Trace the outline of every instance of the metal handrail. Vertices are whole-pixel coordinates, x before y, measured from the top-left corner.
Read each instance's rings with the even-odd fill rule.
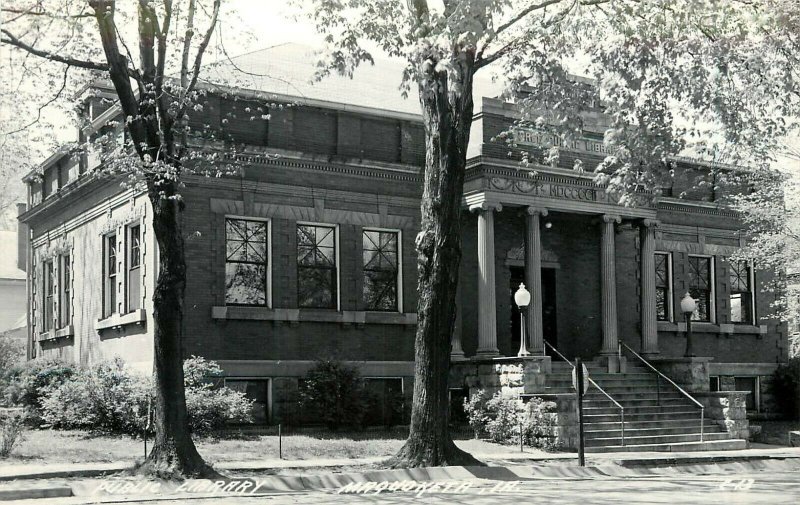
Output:
[[[587,376],[588,381],[593,385],[612,402],[614,403],[616,407],[620,409],[620,414],[621,418],[620,422],[621,430],[621,446],[625,445],[624,409],[624,407],[618,402],[608,393],[597,384],[591,377]],[[553,346],[548,341],[544,341],[545,345],[549,347],[554,353],[569,364],[570,364],[574,370],[577,367],[572,362],[565,357]]]
[[[697,400],[668,377],[657,369],[645,359],[637,353],[626,344],[619,342],[619,355],[622,356],[622,347],[624,347],[651,369],[659,376],[664,378],[668,382],[674,386],[677,390],[697,405],[700,409],[700,441],[704,442],[704,405]]]

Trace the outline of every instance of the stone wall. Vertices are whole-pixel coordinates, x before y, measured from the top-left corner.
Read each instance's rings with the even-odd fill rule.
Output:
[[[739,391],[727,391],[725,392],[711,392],[695,393],[695,398],[703,404],[705,408],[705,417],[715,421],[728,432],[731,439],[749,439],[750,435],[749,426],[746,410],[746,398],[747,392]]]

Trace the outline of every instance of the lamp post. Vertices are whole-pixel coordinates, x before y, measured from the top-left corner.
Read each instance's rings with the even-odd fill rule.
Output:
[[[521,283],[518,290],[514,293],[514,299],[520,311],[520,348],[518,354],[519,357],[529,356],[530,354],[527,349],[526,343],[524,309],[530,304],[531,296],[530,292],[525,287],[524,283]]]
[[[689,292],[687,292],[682,299],[680,303],[681,310],[684,314],[687,327],[686,332],[686,347],[684,357],[694,357],[692,346],[691,316],[695,311],[697,307],[697,303],[691,296]]]

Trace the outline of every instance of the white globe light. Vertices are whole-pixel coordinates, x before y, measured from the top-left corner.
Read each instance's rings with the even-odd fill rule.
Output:
[[[697,305],[696,301],[692,298],[690,294],[687,292],[680,302],[681,311],[684,313],[692,313],[696,311]]]
[[[531,295],[529,291],[525,287],[524,283],[521,283],[518,290],[515,292],[514,297],[515,303],[520,307],[527,307],[529,304],[531,299]]]

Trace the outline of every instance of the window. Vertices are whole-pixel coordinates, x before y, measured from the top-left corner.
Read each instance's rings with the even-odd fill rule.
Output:
[[[746,391],[749,393],[746,397],[746,411],[757,411],[760,401],[758,377],[735,377],[734,379],[736,391]]]
[[[105,274],[104,285],[104,294],[103,317],[107,317],[116,312],[117,312],[117,250],[116,235],[110,235],[105,237],[104,244],[104,270]]]
[[[709,376],[709,390],[712,392],[716,392],[720,391],[720,377],[718,376]]]
[[[334,309],[338,308],[336,241],[336,229],[332,226],[297,224],[298,305],[304,308],[325,308]]]
[[[70,255],[62,255],[60,258],[59,309],[59,327],[62,328],[68,326],[71,320],[71,259]]]
[[[251,220],[228,218],[226,222],[226,278],[225,299],[227,305],[249,305],[264,306],[268,304],[268,291],[267,287],[268,273],[268,222]]]
[[[45,333],[53,329],[54,307],[54,292],[55,288],[54,269],[54,262],[50,260],[44,263],[43,294],[42,328]]]
[[[657,321],[670,321],[672,316],[671,271],[671,258],[669,253],[655,253],[656,299]]]
[[[754,320],[752,285],[752,271],[746,261],[731,261],[730,266],[729,280],[730,286],[730,314],[732,323],[745,323],[752,324]]]
[[[252,415],[254,424],[268,424],[271,420],[271,381],[267,378],[225,378],[224,386],[244,394],[246,398],[253,401]]]
[[[365,377],[364,382],[364,387],[370,406],[364,420],[365,424],[369,426],[381,425],[388,426],[404,423],[405,411],[403,389],[403,379],[399,377]]]
[[[704,322],[712,322],[714,287],[712,269],[712,257],[689,256],[689,268],[688,272],[689,294],[697,301],[697,307],[692,316],[692,320]]]
[[[363,264],[364,282],[363,291],[366,310],[375,311],[399,311],[399,232],[372,230],[363,230],[362,236],[363,250]]]
[[[133,225],[128,227],[128,235],[127,250],[128,254],[127,263],[127,309],[129,312],[141,308],[141,229],[140,225]]]

